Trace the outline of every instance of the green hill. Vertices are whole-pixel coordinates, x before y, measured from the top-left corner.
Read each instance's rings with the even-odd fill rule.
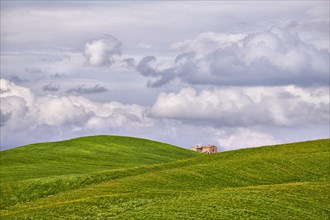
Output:
[[[189,158],[197,154],[194,152],[163,143],[137,138],[116,136],[93,136],[89,137],[83,137],[64,141],[33,144],[0,152],[1,158],[1,169],[0,174],[3,182],[62,175],[73,174],[82,174],[92,172],[107,170],[120,169],[167,162]]]
[[[329,175],[330,168],[329,139],[265,147],[246,149],[209,155],[200,154],[173,146],[141,139],[106,136],[95,136],[75,139],[61,142],[36,144],[0,152],[1,168],[1,219],[329,219],[330,212]]]

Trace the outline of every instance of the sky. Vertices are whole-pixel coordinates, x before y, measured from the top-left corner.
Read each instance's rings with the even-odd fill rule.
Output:
[[[145,138],[173,144],[185,148],[195,145],[216,144],[220,151],[324,138],[329,138],[329,1],[85,1],[1,1],[1,74],[0,107],[1,150],[37,142],[54,141],[89,135],[119,135]]]

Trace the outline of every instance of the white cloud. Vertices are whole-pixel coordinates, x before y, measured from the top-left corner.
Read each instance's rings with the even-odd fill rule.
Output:
[[[224,48],[232,46],[236,43],[241,40],[247,35],[246,33],[236,34],[214,33],[216,32],[205,32],[196,36],[195,38],[186,40],[179,42],[173,43],[170,47],[170,48],[173,52],[184,53],[188,52],[193,51],[199,54],[204,54],[208,53],[212,51],[216,48]]]
[[[220,130],[216,132],[216,139],[218,143],[218,146],[221,146],[221,149],[226,150],[232,150],[244,148],[255,147],[263,146],[272,145],[279,143],[279,141],[275,139],[272,135],[258,131],[253,130],[245,128],[239,128],[234,131],[235,132],[229,133],[225,131],[221,130]]]
[[[328,89],[303,89],[294,87],[274,88],[225,88],[213,90],[205,90],[200,93],[190,88],[184,89],[177,93],[161,94],[152,107],[116,102],[95,102],[81,96],[62,96],[40,95],[33,93],[28,89],[17,85],[1,78],[0,108],[1,116],[1,148],[4,149],[20,145],[36,142],[60,140],[79,136],[100,134],[134,136],[162,141],[189,148],[196,144],[216,144],[223,150],[228,150],[247,147],[292,141],[305,140],[307,133],[309,138],[318,138],[325,137],[324,129],[329,118]],[[312,127],[314,132],[303,131],[302,136],[297,135],[302,128]],[[278,132],[283,126],[287,126],[285,132]],[[263,125],[255,125],[259,123]]]
[[[115,62],[113,58],[114,55],[120,55],[121,53],[121,42],[114,37],[110,35],[106,35],[104,38],[100,39],[94,40],[85,44],[84,55],[86,58],[88,63],[93,66],[97,66],[110,65],[114,63]]]
[[[328,88],[315,88],[307,89],[297,88],[293,86],[285,87],[273,87],[269,88],[265,87],[237,88],[230,87],[226,88],[219,88],[212,91],[204,90],[198,93],[192,88],[187,88],[183,89],[178,93],[162,93],[152,107],[151,113],[154,117],[175,119],[195,122],[197,121],[209,123],[219,127],[224,126],[250,126],[263,124],[281,126],[294,126],[312,123],[326,123],[329,119],[329,101]]]
[[[149,44],[143,42],[139,42],[141,43],[138,43],[137,47],[140,48],[146,49],[150,49],[154,47],[153,46]]]
[[[38,96],[32,93],[29,89],[22,87],[1,78],[1,111],[2,117],[6,117],[6,121],[1,124],[2,138],[4,146],[16,144],[16,141],[25,143],[24,139],[15,140],[16,133],[29,134],[37,140],[61,138],[65,132],[68,136],[73,135],[78,130],[82,132],[87,132],[97,127],[97,131],[110,132],[119,127],[126,129],[135,129],[142,124],[146,124],[145,117],[146,107],[135,105],[127,105],[115,102],[104,103],[94,102],[80,96],[56,96],[48,95]],[[43,133],[43,138],[38,137],[38,133],[41,128],[44,128]]]
[[[304,41],[296,33],[292,33],[286,28],[280,28],[275,26],[267,30],[246,34],[240,34],[236,35],[226,34],[206,33],[199,35],[196,39],[185,41],[171,45],[176,50],[182,50],[182,53],[172,60],[172,64],[162,69],[158,62],[155,64],[156,68],[150,66],[150,59],[147,63],[143,58],[137,69],[143,76],[158,78],[154,81],[149,83],[152,87],[159,87],[169,83],[175,79],[179,79],[184,83],[192,84],[231,85],[269,86],[280,85],[295,85],[304,86],[327,85],[329,81],[329,51],[326,49],[319,49],[314,45]],[[153,62],[157,61],[157,57],[153,57]]]
[[[38,114],[38,116],[34,115],[33,116],[36,120],[36,126],[41,125],[39,124],[44,124],[52,126],[60,126],[66,123],[74,125],[79,123],[80,119],[84,117],[86,113],[82,105],[74,105],[69,97],[63,97],[51,96],[50,95],[43,97],[38,97],[32,108],[30,108],[31,112],[33,111]]]
[[[1,79],[0,81],[0,85],[1,89],[0,96],[1,98],[6,97],[19,97],[23,98],[26,103],[27,107],[31,106],[34,101],[34,96],[30,90],[30,89],[23,87],[16,86],[15,84],[7,80],[3,80]]]

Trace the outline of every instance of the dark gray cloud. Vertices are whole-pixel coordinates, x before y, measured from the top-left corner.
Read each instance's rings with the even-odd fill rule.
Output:
[[[140,61],[136,68],[136,70],[142,74],[144,76],[148,76],[155,77],[159,76],[159,74],[156,69],[150,66],[150,62],[151,63],[156,61],[156,57],[154,56],[146,56]]]
[[[55,92],[59,90],[59,85],[54,83],[50,83],[48,84],[47,84],[43,86],[43,90],[46,91]]]
[[[9,78],[9,80],[16,83],[21,83],[29,81],[27,79],[23,79],[20,77],[16,75],[10,75]]]
[[[168,68],[160,70],[159,71],[156,67],[152,67],[151,64],[156,61],[157,61],[156,57],[152,56],[145,56],[139,63],[136,68],[137,71],[142,75],[147,77],[158,78],[154,81],[149,81],[147,85],[149,87],[160,87],[166,84],[175,79],[176,75],[176,68]]]
[[[135,68],[136,67],[136,63],[134,58],[125,58],[127,59],[123,59],[123,61],[126,65],[128,68]]]
[[[0,113],[0,127],[2,127],[6,125],[6,124],[10,119],[12,114],[11,112],[5,113],[4,114],[1,110]]]
[[[108,91],[109,90],[105,87],[98,84],[95,84],[97,85],[91,87],[87,87],[84,85],[77,85],[76,87],[68,89],[66,92],[69,93],[83,94],[87,94],[100,93]]]

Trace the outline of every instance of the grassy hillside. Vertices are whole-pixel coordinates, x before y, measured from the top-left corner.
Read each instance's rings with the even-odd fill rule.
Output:
[[[0,171],[1,181],[4,182],[21,180],[71,174],[81,174],[99,171],[128,168],[139,166],[167,162],[189,158],[196,155],[195,152],[159,142],[136,138],[116,136],[91,136],[56,142],[42,143],[34,144],[16,148],[0,152],[2,169]]]
[[[2,206],[0,213],[2,219],[140,219],[329,219],[330,212],[329,177],[330,166],[329,139],[241,150],[209,155],[203,155],[170,146],[164,146],[163,157],[174,158],[166,160],[157,161],[152,164],[145,162],[132,164],[128,167],[121,167],[129,157],[135,158],[138,153],[133,150],[122,162],[118,157],[113,167],[109,161],[109,169],[101,168],[95,172],[77,173],[63,175],[50,178],[46,177],[35,179],[12,177],[7,179],[11,184],[2,183],[2,194],[8,199],[3,199]],[[69,166],[72,160],[62,159],[63,165]],[[5,168],[1,175],[11,175]],[[27,151],[35,145],[21,148]],[[17,164],[7,159],[7,164]],[[4,160],[1,151],[1,165]]]
[[[193,157],[198,154],[192,151],[163,143],[138,138],[115,136],[90,136],[65,141],[34,144],[16,148],[0,152],[0,162],[1,166],[0,173],[1,180],[0,201],[0,208],[9,205],[34,200],[41,197],[56,193],[74,189],[84,186],[128,175],[135,172],[141,172],[139,167],[154,164],[164,163]]]

